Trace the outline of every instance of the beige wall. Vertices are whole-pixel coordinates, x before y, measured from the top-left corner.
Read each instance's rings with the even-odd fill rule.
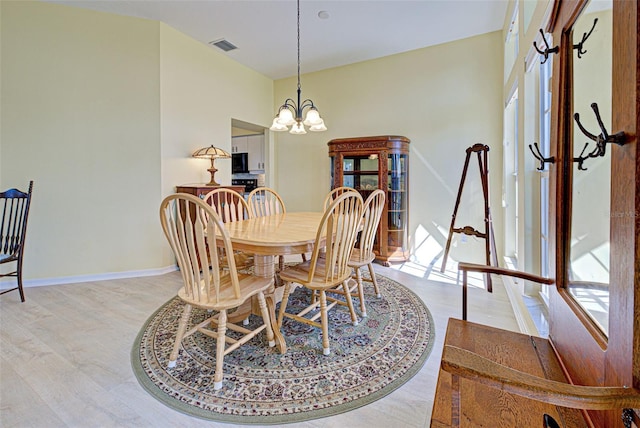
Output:
[[[295,78],[273,82],[161,23],[45,3],[1,1],[1,80],[0,184],[24,187],[30,178],[36,181],[27,243],[26,278],[32,282],[50,283],[110,275],[131,275],[157,271],[173,263],[156,220],[159,201],[178,184],[208,180],[207,162],[190,158],[191,151],[211,143],[229,150],[232,119],[268,127],[277,105],[295,93]],[[433,241],[441,252],[450,221],[466,148],[479,141],[490,145],[492,202],[496,230],[500,230],[499,193],[501,149],[502,45],[500,33],[495,33],[303,76],[303,96],[313,98],[330,128],[328,132],[297,137],[286,134],[272,134],[267,159],[273,165],[267,182],[284,195],[289,210],[317,210],[330,185],[326,142],[332,138],[384,134],[404,135],[411,139],[411,240],[423,262],[431,256],[424,242]],[[482,227],[482,200],[477,190],[477,170],[471,168],[461,220]],[[457,246],[451,254],[454,259],[474,260],[471,244]],[[217,161],[221,183],[230,182],[230,162]]]
[[[412,243],[423,264],[429,263],[445,243],[467,148],[478,142],[490,146],[490,173],[494,227],[498,234],[501,230],[500,192],[502,149],[502,79],[503,69],[501,32],[480,36],[302,76],[302,96],[313,99],[326,123],[329,131],[296,136],[285,133],[275,133],[275,156],[278,168],[275,186],[286,201],[288,210],[319,210],[325,194],[330,188],[330,173],[327,142],[334,138],[392,134],[406,136],[411,140],[410,163],[410,227]],[[470,167],[457,226],[468,224],[483,229],[483,201],[479,188],[479,173],[476,162]],[[483,261],[483,257],[478,258],[478,246],[470,240],[456,245],[451,252],[452,259]],[[295,95],[296,83],[294,78],[275,81],[275,103]]]
[[[232,118],[268,128],[272,119],[273,87],[272,80],[222,55],[212,51],[209,47],[197,42],[172,28],[162,24],[160,33],[161,71],[161,89],[162,169],[161,176],[163,197],[174,192],[176,185],[191,183],[205,183],[209,181],[209,161],[189,157],[195,150],[212,144],[231,153]],[[231,159],[218,159],[215,164],[217,169],[216,180],[223,185],[231,185]],[[165,253],[162,257],[166,264],[173,261],[168,247],[164,245]]]
[[[155,223],[149,220],[159,199],[160,152],[158,143],[160,135],[158,23],[35,2],[2,2],[2,173],[2,185],[24,188],[30,179],[34,179],[34,192],[29,223],[25,266],[27,278],[49,278],[153,268],[160,264],[157,253],[149,249],[160,244]]]
[[[193,150],[211,143],[230,148],[231,117],[268,125],[272,114],[272,81],[246,68],[157,22],[44,3],[1,1],[2,78],[0,167],[0,183],[7,187],[25,187],[31,178],[35,181],[27,243],[25,276],[28,281],[50,283],[107,275],[130,275],[156,271],[172,264],[159,226],[157,210],[162,197],[179,184],[204,180],[208,163],[188,157]],[[230,166],[220,162],[219,179],[230,181]]]

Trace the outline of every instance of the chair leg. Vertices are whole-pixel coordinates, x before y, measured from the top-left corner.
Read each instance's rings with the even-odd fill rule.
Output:
[[[280,278],[279,273],[283,270],[285,265],[284,261],[284,257],[285,256],[281,255],[278,258],[278,266],[274,273],[274,284],[277,288],[278,287],[282,285],[282,281]]]
[[[322,337],[323,355],[330,355],[329,337],[328,330],[328,324],[327,303],[326,294],[324,290],[320,290],[319,294],[320,302],[321,325],[322,327]]]
[[[258,299],[263,321],[265,325],[268,342],[270,347],[274,347],[275,345],[274,333],[272,328],[268,309],[266,303],[265,297],[263,292],[258,293]]]
[[[374,264],[370,263],[369,262],[368,267],[376,295],[379,299],[381,296],[381,294],[379,290],[373,265]]]
[[[364,293],[363,280],[362,282],[361,272],[359,267],[355,267],[356,279],[358,288],[358,292],[360,301],[360,306],[362,317],[366,317],[367,316],[365,304]]]
[[[176,366],[180,345],[185,333],[188,321],[192,310],[192,306],[190,304],[186,304],[183,311],[179,324],[172,352],[171,352],[168,365],[169,368],[172,368]]]
[[[222,388],[223,372],[223,363],[226,338],[226,333],[227,313],[224,309],[219,312],[216,345],[216,364],[214,376],[214,390],[219,390]]]
[[[19,292],[20,294],[21,302],[25,302],[25,298],[24,294],[22,278],[22,265],[21,260],[18,260],[17,273],[17,279]]]
[[[347,305],[349,309],[352,321],[352,323],[354,326],[358,325],[358,319],[354,308],[348,283],[348,280],[345,280],[342,284],[342,285],[346,299]]]
[[[282,298],[280,305],[277,323],[279,329],[283,326],[282,325],[287,304],[288,304],[288,300],[291,289],[291,283],[289,282],[285,282],[283,295]]]

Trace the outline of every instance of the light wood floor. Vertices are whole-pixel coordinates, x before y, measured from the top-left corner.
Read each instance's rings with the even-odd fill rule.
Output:
[[[26,303],[20,303],[17,291],[0,296],[0,427],[229,427],[234,425],[213,423],[179,413],[161,404],[140,387],[131,369],[130,352],[135,337],[145,320],[163,303],[174,296],[179,287],[180,275],[176,272],[160,276],[30,288],[26,288]],[[377,272],[406,285],[423,299],[434,317],[436,336],[433,351],[421,371],[403,386],[389,395],[367,406],[329,418],[287,425],[293,427],[428,427],[443,341],[448,317],[461,317],[461,293],[459,285],[429,281],[397,270],[376,265]],[[494,279],[494,292],[490,294],[479,288],[470,289],[469,320],[516,331],[517,325],[502,283]]]

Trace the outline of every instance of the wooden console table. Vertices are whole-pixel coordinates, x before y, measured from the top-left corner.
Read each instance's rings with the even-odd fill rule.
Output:
[[[188,193],[201,198],[209,192],[217,188],[225,188],[233,190],[243,195],[246,186],[208,186],[205,184],[185,184],[183,185],[176,186],[176,192],[181,193]]]

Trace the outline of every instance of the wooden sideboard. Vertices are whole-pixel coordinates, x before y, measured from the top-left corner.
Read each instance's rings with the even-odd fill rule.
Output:
[[[209,192],[215,189],[220,188],[225,188],[233,190],[243,195],[246,186],[208,186],[205,184],[183,184],[185,185],[176,186],[176,192],[181,193],[187,193],[202,198]]]

